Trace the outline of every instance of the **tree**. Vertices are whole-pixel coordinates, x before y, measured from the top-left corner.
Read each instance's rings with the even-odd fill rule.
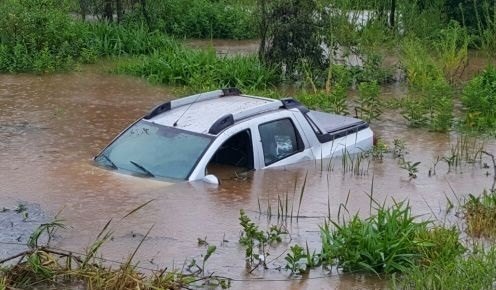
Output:
[[[304,61],[310,68],[318,68],[323,66],[324,59],[321,46],[319,18],[319,14],[317,4],[315,0],[258,0],[259,17],[259,26],[260,30],[259,35],[261,39],[259,54],[261,61],[274,67],[289,76],[294,76]]]
[[[113,13],[112,0],[104,0],[104,9],[103,13],[104,17],[107,21],[112,22],[113,20]]]
[[[122,1],[120,0],[115,0],[116,6],[117,21],[119,24],[122,20],[123,16],[123,12]]]

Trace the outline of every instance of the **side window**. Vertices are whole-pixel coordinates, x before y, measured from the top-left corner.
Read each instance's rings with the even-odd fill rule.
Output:
[[[288,118],[274,121],[259,125],[259,128],[264,156],[265,165],[269,165],[303,150],[303,143],[291,120]]]

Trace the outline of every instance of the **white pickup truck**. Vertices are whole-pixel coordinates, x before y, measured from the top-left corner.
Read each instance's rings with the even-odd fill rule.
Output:
[[[343,154],[343,152],[354,153],[369,149],[373,144],[373,133],[366,122],[354,118],[309,110],[294,99],[289,98],[279,100],[247,95],[243,95],[237,88],[229,88],[189,96],[161,104],[123,131],[101,152],[94,158],[97,164],[127,173],[147,176],[168,180],[203,180],[213,183],[219,182],[216,177],[208,173],[209,166],[216,164],[233,166],[254,170],[286,165],[302,161],[333,157]]]

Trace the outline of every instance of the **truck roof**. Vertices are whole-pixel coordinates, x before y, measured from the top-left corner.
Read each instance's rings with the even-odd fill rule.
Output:
[[[147,115],[143,118],[161,125],[173,127],[197,133],[217,135],[223,129],[228,127],[236,121],[250,117],[259,114],[284,108],[288,108],[287,104],[288,100],[284,101],[241,94],[240,90],[234,89],[223,89],[190,96],[165,103],[160,105],[155,108]]]

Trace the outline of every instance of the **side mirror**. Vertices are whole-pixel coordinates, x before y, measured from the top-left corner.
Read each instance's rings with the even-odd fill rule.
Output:
[[[219,179],[214,175],[210,174],[203,177],[202,181],[203,181],[210,184],[219,185]]]

